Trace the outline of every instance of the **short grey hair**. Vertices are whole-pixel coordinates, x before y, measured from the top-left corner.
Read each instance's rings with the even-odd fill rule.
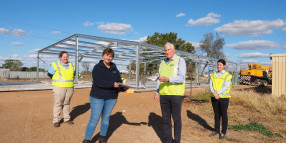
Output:
[[[172,49],[174,49],[174,45],[172,43],[168,42],[167,42],[164,47],[165,48],[167,46],[171,46]]]

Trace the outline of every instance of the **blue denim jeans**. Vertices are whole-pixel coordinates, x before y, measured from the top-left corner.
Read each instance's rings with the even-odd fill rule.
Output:
[[[106,136],[109,124],[109,119],[113,108],[116,103],[117,99],[101,99],[95,98],[90,96],[90,102],[91,114],[89,122],[87,126],[85,135],[84,139],[86,140],[90,140],[96,128],[98,122],[100,118],[100,116],[102,116],[101,119],[100,136]]]

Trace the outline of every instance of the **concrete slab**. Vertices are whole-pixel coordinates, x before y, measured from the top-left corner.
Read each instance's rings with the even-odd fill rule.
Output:
[[[19,91],[38,90],[50,90],[52,89],[52,85],[50,81],[41,81],[40,83],[32,82],[16,82],[12,81],[14,82],[0,82],[0,92],[9,91]],[[146,88],[142,88],[134,89],[134,92],[142,92],[155,91],[157,87],[157,82],[155,81],[149,81],[143,86]],[[92,86],[92,82],[90,81],[79,81],[79,82],[75,84],[75,88],[91,88]],[[202,83],[199,85],[192,83],[192,88],[196,88],[204,86],[208,86],[208,83]],[[135,86],[137,82],[133,81],[127,81],[126,84],[131,86]],[[190,86],[190,82],[186,82],[186,90],[189,91]],[[140,82],[140,85],[138,86],[142,87]]]
[[[5,84],[5,86],[0,86],[0,91],[19,91],[36,90],[50,90],[52,89],[52,85],[51,82],[45,81],[38,83],[33,82],[29,84],[25,83],[27,84]],[[88,81],[79,81],[79,82],[75,84],[75,88],[90,88],[92,86],[92,82]]]

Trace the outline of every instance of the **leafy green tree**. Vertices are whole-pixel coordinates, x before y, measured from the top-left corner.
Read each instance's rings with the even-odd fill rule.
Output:
[[[14,69],[14,71],[19,70],[21,70],[21,66],[23,66],[23,63],[21,61],[12,59],[9,59],[4,61],[6,63],[2,64],[2,67],[9,68],[13,71]]]
[[[224,38],[222,37],[217,33],[216,32],[216,37],[214,37],[213,32],[212,34],[211,32],[204,35],[204,39],[200,42],[203,44],[200,44],[200,49],[205,52],[208,57],[217,58],[224,58],[223,47],[225,43]],[[202,76],[208,64],[208,61],[207,61],[201,73]]]
[[[35,67],[31,67],[30,66],[29,71],[37,71],[37,67],[33,66]],[[40,69],[39,68],[39,70],[40,70]]]
[[[195,53],[195,51],[194,47],[191,42],[186,42],[186,41],[182,39],[177,37],[177,33],[173,33],[173,32],[163,34],[156,32],[152,36],[148,36],[145,42],[145,43],[159,46],[164,47],[164,46],[167,42],[171,42],[174,46],[176,50],[184,51],[187,52],[191,53]],[[153,74],[158,71],[157,70],[159,67],[158,63],[147,63],[146,72],[150,74]],[[191,61],[186,61],[187,65],[187,71],[188,77],[192,77],[188,74],[192,73],[189,71],[193,71],[192,68],[194,68],[194,64],[190,65]],[[142,75],[144,71],[144,64],[140,64],[140,74]],[[159,58],[157,57],[152,57],[151,55],[149,58],[147,53],[146,55],[145,53],[145,57],[148,57],[148,59],[151,59],[148,61],[152,61],[154,59]],[[132,70],[135,70],[135,64],[132,64],[131,67]]]
[[[37,71],[37,67],[33,66],[34,67],[30,67],[28,71],[33,71],[31,72]],[[39,72],[45,72],[46,70],[42,68],[39,68]]]
[[[146,41],[144,41],[148,44],[156,45],[159,46],[164,47],[164,45],[168,42],[172,43],[174,46],[176,50],[184,51],[187,52],[191,53],[195,53],[195,51],[194,47],[190,42],[186,42],[186,41],[182,39],[177,37],[177,33],[170,32],[170,33],[161,34],[157,32],[155,32],[154,35],[150,36],[148,36]]]
[[[22,66],[21,71],[28,71],[30,69],[27,67],[23,67]]]

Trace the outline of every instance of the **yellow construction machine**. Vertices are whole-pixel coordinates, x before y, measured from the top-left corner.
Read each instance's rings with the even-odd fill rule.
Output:
[[[267,86],[268,84],[272,84],[272,66],[263,66],[260,64],[250,64],[249,62],[248,66],[248,70],[240,70],[240,75],[239,80],[240,84],[247,84],[261,86]]]

